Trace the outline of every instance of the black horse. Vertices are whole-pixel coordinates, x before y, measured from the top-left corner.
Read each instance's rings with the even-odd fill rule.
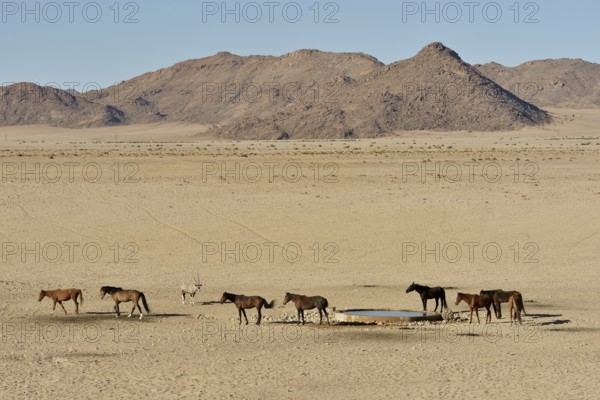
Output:
[[[407,289],[406,293],[413,291],[417,291],[421,297],[424,313],[427,309],[427,299],[435,299],[436,303],[434,313],[437,309],[439,304],[439,300],[441,300],[441,305],[440,312],[444,308],[448,308],[446,300],[445,293],[444,289],[440,287],[432,287],[424,286],[417,284],[413,282]]]

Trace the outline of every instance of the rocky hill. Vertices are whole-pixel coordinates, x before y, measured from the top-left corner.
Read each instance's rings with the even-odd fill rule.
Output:
[[[525,126],[551,123],[549,114],[506,90],[464,61],[453,51],[440,43],[431,43],[412,58],[387,65],[370,56],[360,53],[330,53],[313,50],[301,50],[278,57],[268,56],[238,56],[228,53],[219,53],[210,57],[187,61],[153,72],[147,73],[98,92],[82,94],[65,92],[58,89],[36,87],[31,84],[19,84],[3,89],[0,107],[0,125],[39,124],[68,127],[82,127],[150,123],[165,121],[210,125],[213,133],[226,138],[261,139],[375,137],[405,130],[437,130],[441,131],[474,130],[488,131],[517,129]],[[28,91],[40,94],[27,96]]]
[[[0,89],[0,125],[26,125],[41,124],[61,127],[78,128],[106,126],[123,124],[125,120],[124,113],[113,106],[88,100],[87,96],[76,93],[72,93],[52,87],[42,87],[32,83],[17,83]]]
[[[600,64],[591,63],[580,59],[550,59],[528,62],[512,68],[495,63],[491,63],[475,66],[480,72],[525,100],[540,107],[579,108],[595,108],[600,107]]]

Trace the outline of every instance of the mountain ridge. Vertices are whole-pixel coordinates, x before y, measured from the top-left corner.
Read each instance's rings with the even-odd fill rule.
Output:
[[[72,128],[161,122],[165,121],[209,125],[209,132],[227,138],[270,139],[307,138],[374,137],[405,130],[509,130],[550,123],[551,115],[501,87],[474,67],[464,62],[455,51],[436,41],[426,46],[413,57],[386,65],[370,55],[362,53],[335,53],[303,48],[280,56],[240,56],[226,52],[203,58],[183,61],[159,70],[148,72],[99,91],[82,94],[39,90],[43,95],[36,102],[3,87],[0,106],[0,125],[39,123]]]

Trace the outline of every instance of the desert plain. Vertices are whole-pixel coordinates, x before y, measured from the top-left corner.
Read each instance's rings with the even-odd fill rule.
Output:
[[[600,111],[551,109],[557,120],[553,125],[503,132],[398,132],[386,138],[351,140],[244,141],[222,140],[202,134],[202,126],[161,124],[78,130],[38,126],[0,127],[0,196],[1,286],[0,398],[128,398],[193,399],[428,398],[597,399],[600,355],[599,272],[597,252],[600,244]],[[285,292],[325,296],[335,309],[370,308],[421,310],[419,296],[404,291],[412,282],[445,287],[450,311],[466,311],[466,304],[454,305],[457,292],[477,293],[482,289],[514,289],[522,292],[527,313],[521,325],[511,324],[505,303],[502,318],[485,325],[485,312],[480,311],[481,323],[464,321],[375,325],[315,324],[314,315],[305,326],[297,326],[293,304],[282,305]],[[110,298],[100,299],[99,288],[105,284],[144,291],[153,313],[127,318],[131,303],[122,305],[123,316],[115,319]],[[217,303],[224,291],[276,299],[275,309],[263,311],[263,324],[255,327],[256,310],[248,310],[249,325],[239,327],[234,305]],[[51,300],[37,301],[39,289],[81,287],[85,300],[77,316],[71,301],[51,316]],[[195,305],[181,304],[179,286],[199,274],[203,284]]]

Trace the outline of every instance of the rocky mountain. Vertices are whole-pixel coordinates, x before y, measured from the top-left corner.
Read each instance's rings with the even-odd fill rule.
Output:
[[[87,96],[77,93],[72,93],[52,87],[42,87],[32,83],[17,83],[0,89],[0,125],[24,125],[41,124],[61,127],[80,128],[119,125],[125,123],[125,116],[123,112],[113,106],[88,100]]]
[[[595,108],[600,107],[600,64],[591,63],[580,59],[548,59],[528,62],[515,67],[506,67],[500,64],[492,63],[475,66],[480,72],[525,100],[540,107],[579,108]]]
[[[474,130],[488,131],[517,129],[524,126],[550,123],[551,116],[537,107],[520,99],[496,84],[462,61],[456,53],[439,43],[434,43],[427,46],[413,58],[388,65],[375,65],[368,73],[356,78],[349,76],[339,76],[327,83],[335,85],[330,95],[317,101],[309,96],[303,96],[266,116],[255,115],[243,116],[216,128],[215,132],[224,137],[233,138],[251,137],[256,138],[280,138],[295,137],[304,138],[375,137],[396,131],[409,130],[437,130],[441,131]]]
[[[441,131],[474,130],[488,131],[517,129],[526,126],[550,123],[552,119],[549,114],[508,91],[462,60],[457,53],[440,43],[431,43],[412,58],[387,65],[370,56],[360,53],[331,53],[314,50],[301,50],[281,56],[238,56],[228,53],[219,53],[210,57],[187,61],[153,72],[147,73],[103,90],[83,94],[69,93],[52,88],[33,87],[29,84],[19,84],[3,89],[0,107],[0,125],[45,124],[67,127],[104,126],[122,124],[152,123],[165,121],[209,125],[211,132],[225,138],[262,139],[374,137],[405,130],[437,130]],[[41,94],[33,96],[23,95],[23,86],[29,90]]]

